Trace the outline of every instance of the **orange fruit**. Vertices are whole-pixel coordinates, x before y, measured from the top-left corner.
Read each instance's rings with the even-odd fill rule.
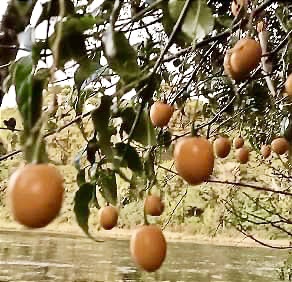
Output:
[[[246,164],[249,160],[249,150],[245,147],[241,147],[243,148],[240,148],[236,150],[236,155],[235,153],[237,161],[241,163],[242,164]]]
[[[215,153],[219,158],[223,158],[227,157],[231,149],[231,143],[229,139],[225,137],[220,137],[216,139],[214,143],[214,149]]]
[[[57,217],[62,205],[64,191],[63,182],[63,178],[57,169],[53,166],[46,164],[29,164],[16,170],[9,179],[7,193],[8,200],[14,219],[21,224],[31,228],[40,228],[46,226]]]
[[[144,209],[147,215],[148,214],[154,216],[160,216],[162,213],[164,209],[164,205],[160,197],[154,195],[150,195],[146,197],[144,205]]]
[[[287,79],[285,83],[285,91],[287,95],[292,96],[292,72],[287,78]]]
[[[194,185],[202,183],[204,181],[208,180],[209,176],[212,174],[214,165],[214,157],[213,148],[210,142],[206,138],[202,137],[184,137],[178,141],[175,147],[174,152],[175,167],[179,175],[190,184]]]
[[[284,137],[280,137],[273,140],[271,144],[272,151],[273,151],[278,154],[281,155],[285,154],[289,149],[289,143]]]
[[[233,144],[235,148],[235,149],[239,149],[239,148],[243,147],[244,143],[244,139],[241,137],[236,137],[235,139],[234,137]]]
[[[239,40],[232,49],[228,50],[225,56],[224,61],[224,65],[225,73],[229,75],[233,79],[236,81],[240,81],[246,78],[250,72],[256,68],[259,64],[261,60],[262,51],[261,47],[259,43],[253,39],[248,38],[244,38]]]
[[[261,153],[264,159],[268,158],[270,156],[271,152],[271,146],[269,145],[262,145],[261,149]]]
[[[109,230],[116,226],[118,221],[118,212],[116,208],[112,206],[108,206],[104,207],[100,210],[99,215],[100,224],[105,230]]]
[[[174,111],[174,107],[171,105],[164,103],[160,101],[157,101],[151,106],[150,111],[150,118],[153,125],[158,127],[162,127],[166,126],[169,122],[172,116]]]
[[[131,238],[130,243],[130,252],[133,259],[135,263],[143,269],[149,272],[153,272],[160,268],[166,256],[167,248],[167,244],[164,236],[162,231],[159,226],[153,225],[144,225],[135,230]]]

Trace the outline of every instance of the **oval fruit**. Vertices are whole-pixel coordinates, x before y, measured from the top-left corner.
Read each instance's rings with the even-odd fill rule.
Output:
[[[235,153],[237,161],[241,163],[242,164],[246,164],[249,160],[249,151],[246,147],[242,147],[242,148],[237,149],[236,153]]]
[[[232,49],[228,50],[225,56],[224,61],[224,65],[225,73],[229,75],[233,80],[238,81],[245,79],[251,71],[255,69],[259,64],[261,60],[262,51],[261,47],[259,43],[253,39],[248,38],[244,38],[239,40]]]
[[[150,111],[150,118],[152,122],[153,125],[158,127],[162,127],[166,126],[169,122],[172,116],[174,111],[174,107],[171,105],[164,103],[160,101],[157,101],[151,106]]]
[[[261,153],[264,159],[268,158],[270,156],[271,152],[271,146],[269,145],[262,145],[261,149]]]
[[[214,145],[214,150],[217,157],[223,158],[227,157],[231,149],[231,143],[229,139],[225,137],[219,137],[219,138],[215,140]]]
[[[7,193],[8,200],[14,219],[21,224],[31,228],[40,228],[46,226],[57,217],[62,205],[64,191],[63,182],[63,178],[57,169],[53,166],[46,164],[29,164],[15,171],[9,179]]]
[[[100,210],[99,215],[100,224],[105,230],[109,230],[116,226],[118,221],[118,212],[116,208],[112,206],[108,206],[104,207]]]
[[[207,180],[213,171],[214,163],[214,157],[213,148],[210,142],[206,138],[202,137],[184,137],[178,141],[175,147],[174,152],[175,167],[179,175],[189,183],[193,185],[199,184]]]
[[[235,139],[234,137],[233,144],[235,148],[235,149],[239,149],[239,148],[243,147],[244,143],[244,139],[241,137],[236,137]]]
[[[159,226],[153,225],[145,225],[138,228],[134,233],[131,238],[130,243],[130,252],[133,259],[135,263],[143,269],[149,272],[153,272],[160,268],[166,256],[167,246],[165,238]]]
[[[144,206],[145,213],[154,216],[160,216],[164,210],[164,206],[163,202],[162,202],[160,197],[154,195],[150,195],[148,196],[147,196],[145,201]]]
[[[289,143],[285,138],[281,137],[281,138],[274,139],[271,144],[272,151],[273,151],[278,154],[281,155],[285,154],[289,149]]]
[[[292,95],[292,72],[287,78],[286,82],[285,83],[285,90],[287,94],[287,95],[291,96],[289,95]]]

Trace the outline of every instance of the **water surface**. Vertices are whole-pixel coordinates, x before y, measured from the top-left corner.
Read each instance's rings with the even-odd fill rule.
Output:
[[[132,262],[129,256],[129,245],[128,241],[108,239],[102,243],[96,243],[88,239],[79,237],[12,232],[0,232],[0,282],[8,281],[15,282],[38,281],[46,282],[51,281],[64,282],[134,281],[146,281],[173,282],[177,281],[192,282],[249,282],[275,282],[282,281],[278,278],[277,270],[282,264],[287,255],[286,252],[269,249],[257,248],[245,248],[199,245],[188,243],[169,243],[167,259],[161,269],[156,274],[147,274],[138,270]]]

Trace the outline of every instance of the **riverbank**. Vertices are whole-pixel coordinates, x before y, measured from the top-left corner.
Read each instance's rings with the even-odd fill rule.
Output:
[[[214,237],[210,237],[202,235],[195,235],[179,232],[168,231],[164,231],[164,234],[168,242],[175,242],[177,243],[182,242],[203,245],[228,246],[233,247],[264,247],[264,246],[245,236],[239,233],[240,232],[236,233],[231,236],[222,235],[218,235]],[[78,226],[66,225],[62,225],[62,228],[49,228],[34,230],[27,229],[21,226],[17,226],[13,225],[0,228],[0,233],[14,233],[14,232],[34,235],[38,235],[40,234],[53,236],[64,237],[70,236],[71,237],[81,237],[88,238]],[[134,230],[115,228],[109,231],[103,230],[95,232],[94,237],[99,240],[113,239],[122,240],[129,240]],[[259,240],[265,244],[275,246],[281,248],[289,245],[289,240],[269,240],[261,239]]]

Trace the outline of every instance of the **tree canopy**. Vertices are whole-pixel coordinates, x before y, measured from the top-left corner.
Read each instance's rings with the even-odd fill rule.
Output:
[[[239,231],[251,237],[245,226],[246,222],[271,225],[291,237],[291,205],[283,210],[274,206],[275,202],[285,199],[291,204],[292,189],[290,184],[292,167],[292,85],[292,50],[291,46],[292,10],[291,0],[228,1],[224,0],[106,0],[102,1],[90,0],[51,0],[42,4],[42,10],[36,25],[45,24],[47,32],[45,39],[36,39],[27,51],[27,55],[16,60],[17,51],[21,48],[16,35],[27,27],[37,1],[14,1],[10,2],[1,24],[0,49],[0,64],[1,100],[11,86],[15,87],[17,104],[23,123],[22,139],[23,157],[28,162],[49,162],[46,152],[46,138],[77,122],[84,139],[84,146],[76,157],[75,164],[79,189],[76,194],[74,210],[79,224],[88,234],[88,218],[91,205],[99,206],[96,194],[101,194],[107,203],[117,206],[117,176],[145,195],[160,182],[157,178],[158,171],[164,170],[176,177],[181,171],[161,165],[163,158],[170,158],[176,143],[186,136],[205,136],[209,143],[220,136],[243,137],[250,150],[256,152],[259,162],[266,162],[281,183],[278,189],[248,183],[223,181],[214,175],[203,180],[212,183],[227,184],[231,187],[251,188],[261,192],[251,199],[254,203],[254,209],[266,209],[265,218],[253,217],[252,212],[242,214],[237,209],[243,202],[236,204],[226,200],[225,204],[228,211],[235,216],[234,223]],[[67,74],[73,73],[74,86],[65,94],[70,98],[67,107],[74,112],[72,120],[53,130],[47,129],[48,121],[54,119],[59,105],[56,98],[50,105],[43,98],[44,90],[59,82],[55,79],[58,69]],[[288,152],[282,155],[276,153],[265,161],[260,154],[261,145],[270,145],[276,137],[284,137],[288,144]],[[170,107],[170,115],[177,115],[170,123],[154,124],[150,109],[158,101]],[[89,116],[93,127],[88,129],[82,120]],[[7,125],[7,129],[14,130],[15,125],[12,119]],[[4,160],[20,151],[15,151],[0,157]],[[86,111],[88,104],[94,105],[94,110]],[[186,107],[191,104],[192,110],[186,113]],[[163,114],[163,108],[159,108],[157,115]]]

